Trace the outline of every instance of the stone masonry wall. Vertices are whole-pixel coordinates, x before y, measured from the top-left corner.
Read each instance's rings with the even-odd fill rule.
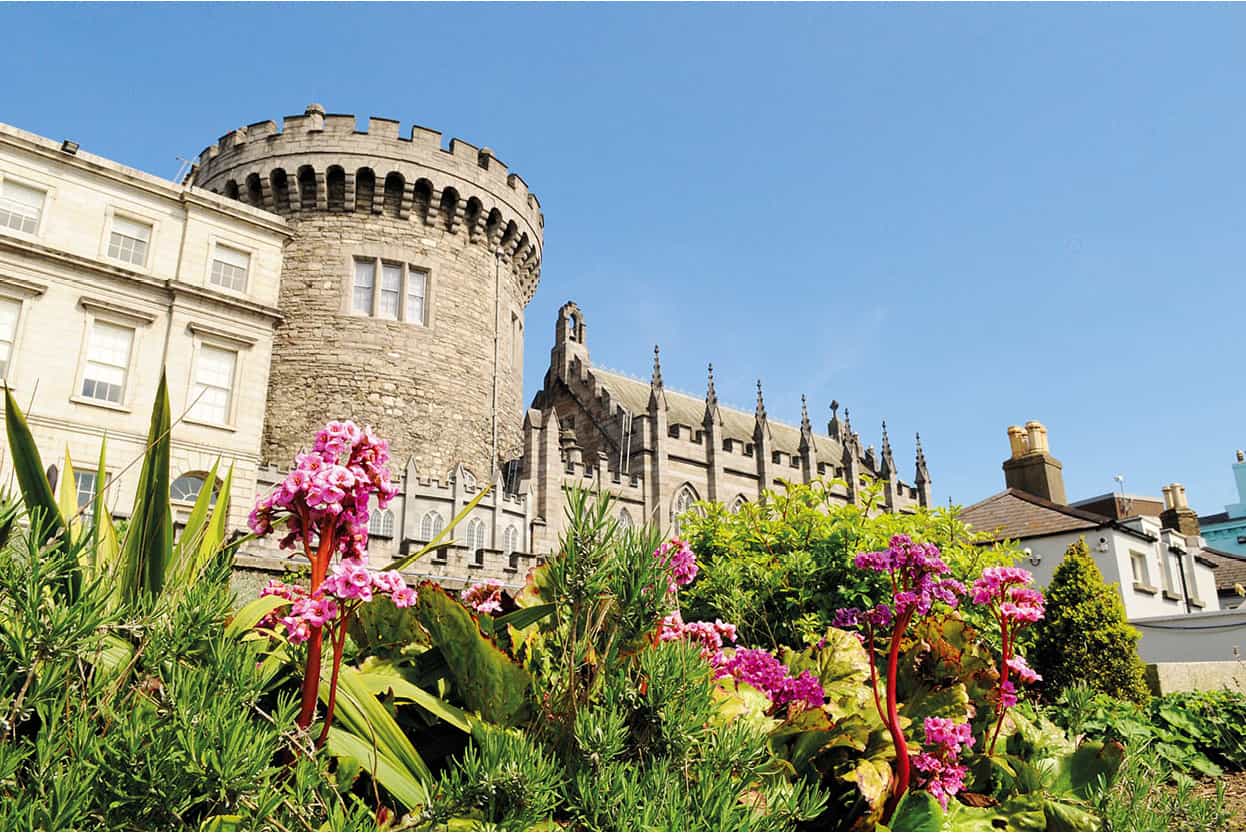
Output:
[[[456,463],[462,463],[481,479],[491,474],[495,259],[485,246],[465,244],[463,231],[457,234],[388,216],[306,213],[288,218],[295,237],[286,247],[280,306],[286,318],[275,337],[264,437],[265,460],[284,466],[327,418],[348,418],[371,425],[389,441],[398,462],[413,456],[418,471],[443,477]],[[428,272],[426,327],[348,313],[355,256],[405,262]],[[512,353],[509,338],[513,315],[522,323],[524,301],[511,270],[503,263],[495,279],[500,286],[497,413],[499,456],[504,460],[518,455],[522,412],[522,348]]]

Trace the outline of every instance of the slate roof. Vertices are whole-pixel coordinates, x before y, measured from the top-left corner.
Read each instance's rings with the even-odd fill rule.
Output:
[[[1227,512],[1213,514],[1199,517],[1199,521],[1200,525],[1212,525],[1227,522],[1231,520]]]
[[[1010,488],[962,510],[959,517],[975,529],[995,534],[992,541],[1012,540],[1109,527],[1152,541],[1153,537],[1119,524],[1111,518],[1074,507],[1058,504],[1015,488]]]
[[[591,370],[595,378],[629,411],[635,414],[647,413],[650,393],[650,383],[595,367]],[[698,427],[702,425],[705,412],[705,400],[667,388],[665,392],[668,408],[668,423]],[[719,409],[723,422],[724,437],[752,442],[755,424],[755,414],[720,404]],[[799,427],[767,419],[773,443],[773,449],[791,455],[799,455],[801,433]],[[827,435],[814,432],[814,443],[819,460],[836,462],[842,459],[843,447],[839,442]],[[865,463],[862,458],[862,469],[872,475]]]
[[[1235,585],[1240,584],[1246,586],[1246,557],[1239,556],[1212,548],[1204,547],[1201,554],[1213,565],[1217,591],[1232,591]]]

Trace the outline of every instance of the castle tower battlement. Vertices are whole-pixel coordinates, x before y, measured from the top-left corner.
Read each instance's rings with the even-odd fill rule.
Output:
[[[396,455],[413,458],[422,473],[444,476],[459,463],[483,481],[521,449],[524,312],[539,282],[544,221],[538,198],[491,151],[454,139],[443,149],[440,133],[417,126],[402,138],[398,121],[372,117],[361,131],[354,116],[330,114],[314,103],[300,115],[286,117],[281,128],[266,120],[230,132],[203,151],[187,179],[191,184],[284,216],[293,234],[285,249],[279,306],[285,320],[275,336],[262,451],[266,460],[284,465],[329,417],[348,417],[371,425],[391,440]]]

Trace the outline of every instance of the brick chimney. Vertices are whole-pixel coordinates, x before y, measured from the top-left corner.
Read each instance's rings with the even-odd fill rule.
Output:
[[[1046,427],[1037,421],[1030,421],[1024,427],[1012,426],[1008,429],[1011,457],[1002,464],[1007,487],[1023,491],[1062,505],[1066,504],[1067,500],[1062,473],[1062,464],[1049,453]]]
[[[1189,507],[1184,486],[1178,483],[1173,483],[1163,488],[1165,508],[1160,515],[1161,526],[1165,529],[1173,529],[1187,537],[1199,537],[1200,529],[1197,512]]]

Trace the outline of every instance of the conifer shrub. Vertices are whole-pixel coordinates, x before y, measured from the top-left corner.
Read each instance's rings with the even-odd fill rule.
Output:
[[[1144,676],[1144,666],[1137,654],[1138,632],[1127,623],[1124,608],[1118,590],[1105,582],[1084,541],[1080,540],[1069,547],[1046,592],[1047,616],[1035,627],[1035,643],[1031,655],[1037,668],[1044,675],[1044,687],[1049,697],[1054,698],[1068,687],[1082,685],[1115,698],[1144,703],[1151,697]]]

